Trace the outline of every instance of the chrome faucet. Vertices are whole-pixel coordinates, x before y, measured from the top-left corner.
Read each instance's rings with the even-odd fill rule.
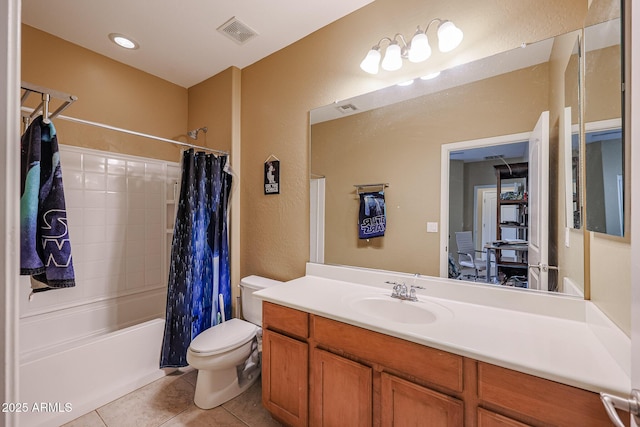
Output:
[[[424,289],[422,286],[411,285],[409,289],[407,287],[405,283],[400,283],[389,281],[384,282],[393,286],[391,297],[396,298],[401,300],[414,301],[418,301],[416,294],[416,289]]]

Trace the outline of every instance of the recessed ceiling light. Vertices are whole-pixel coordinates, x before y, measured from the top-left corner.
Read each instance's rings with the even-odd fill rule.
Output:
[[[414,82],[413,78],[412,80],[408,80],[397,84],[399,86],[408,86],[414,83]]]
[[[128,37],[121,34],[116,33],[112,33],[108,36],[111,41],[124,48],[129,49],[137,49],[139,46],[137,42]]]

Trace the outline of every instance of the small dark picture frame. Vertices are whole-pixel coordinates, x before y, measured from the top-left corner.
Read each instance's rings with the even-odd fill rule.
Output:
[[[270,160],[264,163],[264,195],[279,194],[280,192],[280,188],[279,184],[280,178],[280,160]]]

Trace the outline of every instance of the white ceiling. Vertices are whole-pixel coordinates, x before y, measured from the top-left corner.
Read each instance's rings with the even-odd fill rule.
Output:
[[[259,1],[253,0],[83,0],[22,0],[22,22],[76,44],[184,87],[190,87],[232,66],[244,68],[373,1],[369,0],[324,0],[320,1],[280,0]],[[234,16],[259,35],[241,46],[218,32],[217,28]],[[140,49],[128,51],[113,44],[108,38],[108,33],[119,33],[129,36],[139,43]]]

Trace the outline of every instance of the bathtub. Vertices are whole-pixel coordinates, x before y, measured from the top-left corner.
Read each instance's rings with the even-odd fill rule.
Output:
[[[17,416],[19,426],[59,426],[96,409],[103,405],[151,382],[165,375],[165,371],[159,368],[159,358],[164,328],[165,319],[155,319],[99,336],[77,341],[64,346],[58,345],[49,350],[42,349],[21,360],[19,385],[20,409],[14,408],[23,412]]]

